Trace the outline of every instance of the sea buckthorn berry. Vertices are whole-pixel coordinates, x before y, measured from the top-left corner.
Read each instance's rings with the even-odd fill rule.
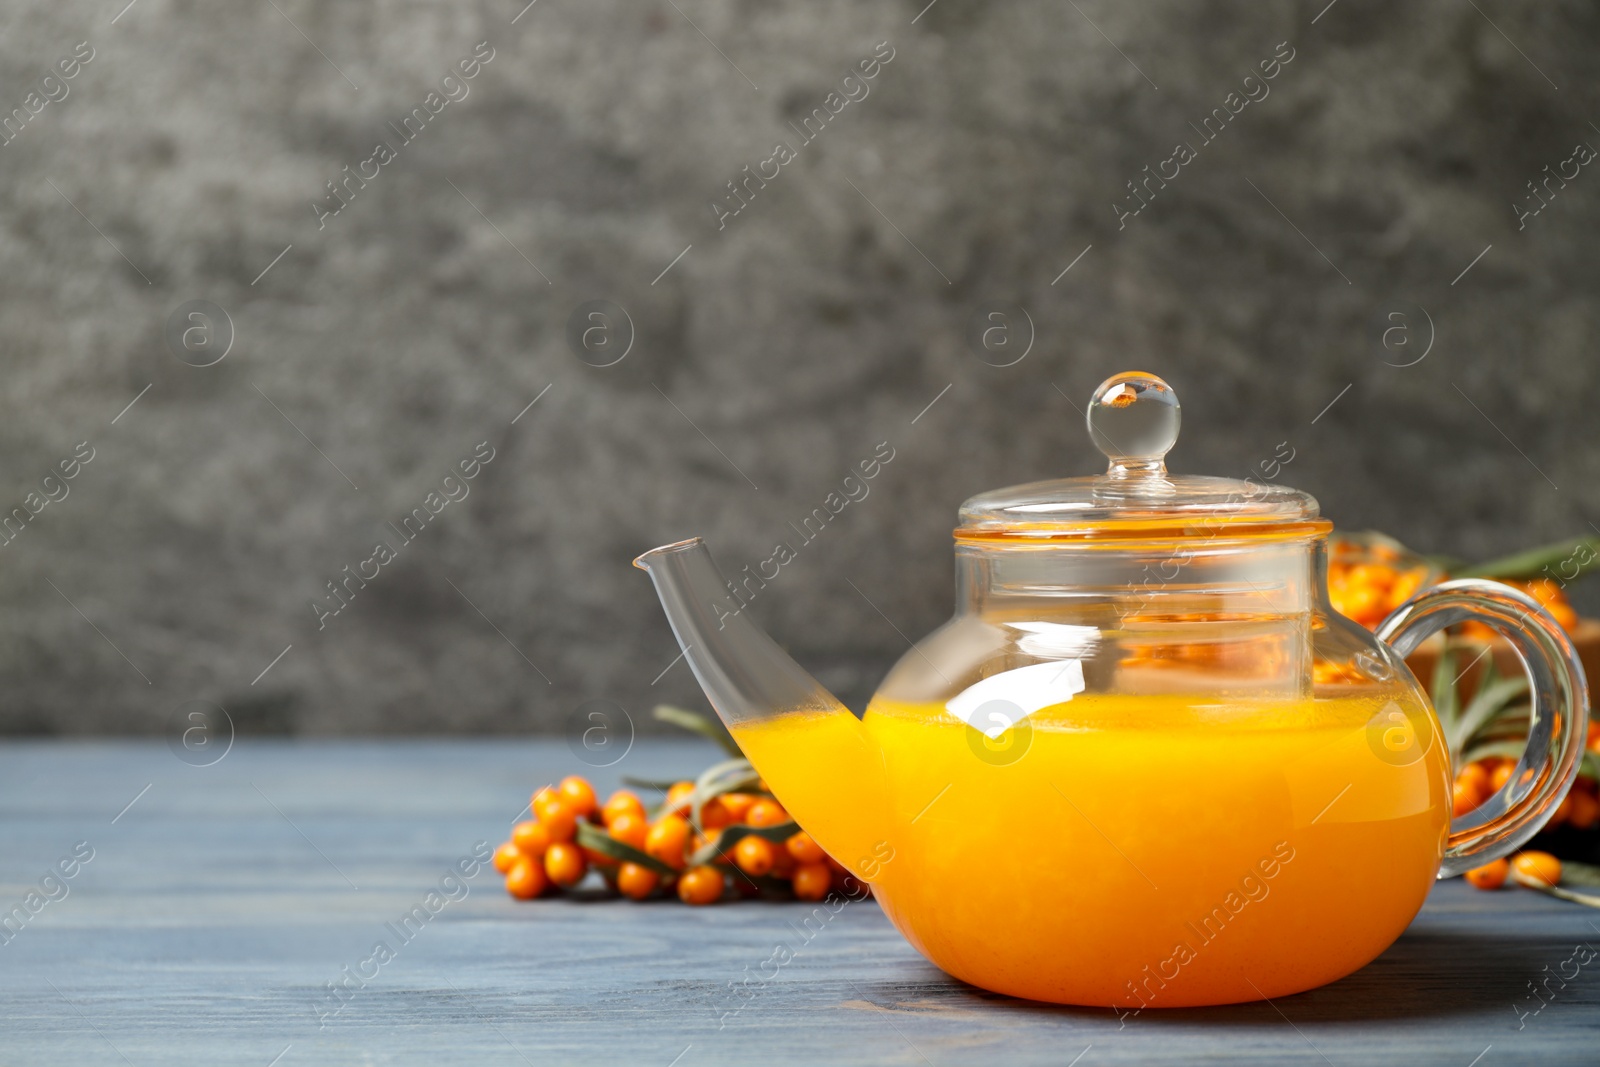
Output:
[[[686,871],[678,878],[677,891],[680,899],[691,905],[708,905],[720,900],[724,890],[724,876],[718,869],[708,866],[697,866]]]
[[[772,869],[775,857],[772,843],[760,837],[751,835],[745,837],[738,841],[734,848],[734,862],[745,873],[755,876],[767,875]]]
[[[1458,781],[1453,785],[1452,792],[1453,803],[1452,812],[1453,816],[1462,816],[1475,809],[1481,804],[1482,800],[1478,790],[1468,783]]]
[[[820,863],[824,861],[826,853],[806,831],[799,831],[786,840],[785,846],[792,857],[803,864]]]
[[[1548,821],[1547,826],[1552,829],[1568,821],[1573,803],[1573,794],[1569,791],[1558,805]]]
[[[625,861],[619,868],[616,878],[617,889],[624,895],[635,900],[641,900],[649,896],[661,881],[658,872],[646,867]]]
[[[550,786],[545,786],[535,792],[532,796],[530,803],[530,809],[535,817],[542,817],[546,805],[560,800],[558,792]]]
[[[666,794],[663,811],[681,815],[687,814],[689,806],[688,800],[695,787],[693,782],[681,781],[671,786]]]
[[[557,789],[560,798],[578,818],[594,813],[597,804],[595,792],[589,782],[580,776],[568,776],[561,781]]]
[[[832,872],[826,863],[821,862],[801,863],[794,871],[792,882],[793,891],[798,899],[810,901],[820,901],[828,894],[832,881]]]
[[[1514,762],[1508,761],[1500,764],[1492,771],[1490,780],[1493,790],[1498,791],[1515,775],[1516,766]]]
[[[1517,854],[1511,861],[1511,867],[1522,880],[1536,882],[1549,886],[1558,885],[1561,879],[1561,863],[1556,857],[1548,853],[1536,851],[1526,851]]]
[[[1587,743],[1587,747],[1592,750],[1596,750],[1600,743],[1600,721],[1591,721],[1588,726]]]
[[[524,854],[518,848],[514,842],[508,841],[499,846],[493,854],[493,865],[497,871],[503,874],[508,873],[518,860],[524,858]]]
[[[578,884],[587,872],[588,864],[582,850],[574,844],[565,841],[552,844],[545,855],[544,862],[545,872],[553,883],[563,888],[570,888]]]
[[[644,848],[648,855],[675,869],[682,869],[685,863],[685,848],[689,840],[690,828],[686,820],[676,814],[663,815],[648,831]]]
[[[766,827],[778,825],[789,821],[789,816],[781,806],[774,800],[763,798],[751,805],[745,820],[748,825],[755,827]]]
[[[1569,823],[1578,829],[1591,829],[1600,819],[1600,801],[1591,793],[1574,789],[1569,795],[1572,806],[1568,816]]]
[[[614,839],[637,849],[644,849],[650,827],[643,815],[626,812],[622,812],[614,817],[609,827],[610,836]]]
[[[1396,572],[1390,567],[1380,564],[1364,564],[1353,565],[1348,573],[1347,580],[1352,583],[1385,589],[1392,585],[1396,578]]]
[[[570,842],[576,834],[576,814],[562,801],[550,801],[545,805],[539,821],[547,832],[551,842]]]
[[[1498,890],[1504,883],[1507,877],[1510,865],[1506,859],[1502,858],[1480,867],[1467,871],[1464,875],[1465,880],[1473,886],[1481,890]]]
[[[521,821],[514,826],[512,832],[512,844],[524,855],[537,859],[542,858],[552,839],[549,827],[541,823],[533,821]]]
[[[734,820],[720,797],[713,797],[701,806],[700,817],[701,826],[708,832],[713,832],[732,824]]]
[[[1391,608],[1398,607],[1418,591],[1423,579],[1423,573],[1419,571],[1413,571],[1396,577],[1394,584],[1390,588],[1388,601]]]
[[[508,894],[517,899],[528,900],[536,898],[548,887],[548,881],[545,871],[538,861],[527,857],[521,857],[506,873],[505,885]]]
[[[751,794],[745,793],[728,793],[720,797],[721,804],[728,814],[732,823],[736,824],[744,821],[749,809],[758,798]]]
[[[1481,797],[1486,797],[1492,791],[1489,770],[1482,762],[1474,761],[1463,766],[1456,777],[1457,783],[1465,783],[1476,789]]]
[[[602,822],[609,828],[612,819],[623,813],[635,814],[641,817],[645,817],[645,808],[639,797],[630,791],[619,790],[609,797],[601,809]]]
[[[1385,590],[1368,585],[1352,584],[1345,589],[1342,602],[1339,606],[1340,613],[1355,621],[1365,623],[1372,621],[1380,621],[1385,614]]]

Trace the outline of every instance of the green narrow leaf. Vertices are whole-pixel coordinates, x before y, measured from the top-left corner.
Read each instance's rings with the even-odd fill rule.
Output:
[[[1527,704],[1522,704],[1510,710],[1483,729],[1477,732],[1473,743],[1481,742],[1514,741],[1520,744],[1527,740],[1531,712]]]
[[[742,758],[743,754],[730,735],[718,725],[705,716],[690,710],[668,705],[657,705],[651,713],[655,719],[683,728],[717,744],[731,757]]]
[[[688,798],[691,823],[697,831],[701,829],[699,815],[704,804],[714,797],[731,792],[749,792],[768,797],[772,795],[755,788],[760,780],[759,774],[748,761],[741,757],[720,762],[709,767],[692,783],[694,787]],[[647,782],[634,779],[624,778],[625,782],[666,791],[678,783],[669,781]],[[650,819],[656,818],[665,807],[664,801],[647,809]]]
[[[1459,710],[1459,700],[1455,685],[1456,673],[1455,647],[1447,643],[1441,647],[1436,663],[1430,688],[1430,693],[1435,710],[1448,735],[1453,733]]]
[[[1470,566],[1452,572],[1454,577],[1471,577],[1529,579],[1544,577],[1566,582],[1600,568],[1600,538],[1582,537],[1543,546]],[[1558,567],[1569,562],[1575,568],[1571,574],[1552,575],[1544,571],[1546,567]],[[1580,554],[1586,557],[1579,561]]]
[[[694,790],[690,797],[690,821],[696,832],[704,832],[701,817],[703,805],[714,797],[754,787],[760,779],[758,774],[748,760],[739,757],[716,764],[704,771],[696,781]]]
[[[781,845],[801,829],[793,820],[785,823],[769,827],[753,827],[742,824],[727,827],[692,856],[689,861],[692,866],[709,863],[718,858],[729,854],[731,849],[746,836],[757,836]]]
[[[1600,866],[1572,861],[1562,860],[1562,885],[1570,884],[1588,887],[1600,887]]]
[[[738,791],[747,786],[754,786],[759,780],[760,776],[749,761],[740,757],[715,764],[705,770],[695,781],[696,793],[706,799],[729,792]]]
[[[1491,685],[1501,677],[1496,658],[1491,651],[1485,658],[1485,667],[1479,682],[1479,689]],[[1485,649],[1478,654],[1482,656],[1489,650]],[[1471,664],[1469,661],[1469,669]]]
[[[1532,879],[1525,879],[1513,870],[1512,877],[1519,885],[1571,902],[1595,908],[1600,908],[1600,896],[1579,893],[1557,886],[1550,886]]]
[[[1580,762],[1580,774],[1600,780],[1600,755],[1593,751],[1586,751],[1583,755]]]
[[[605,829],[585,821],[580,821],[577,827],[576,842],[581,846],[601,853],[621,862],[631,862],[650,869],[664,876],[676,873],[672,868],[651,856],[611,837]]]
[[[1513,702],[1528,691],[1528,683],[1525,677],[1506,678],[1491,682],[1486,672],[1483,682],[1453,726],[1451,732],[1451,750],[1459,752],[1488,725],[1514,706]]]
[[[1478,744],[1466,751],[1461,762],[1465,764],[1492,757],[1504,757],[1519,759],[1525,748],[1525,737],[1519,739]]]
[[[624,775],[621,780],[624,784],[638,788],[649,789],[664,792],[670,789],[677,782],[670,780],[655,780],[643,779]]]

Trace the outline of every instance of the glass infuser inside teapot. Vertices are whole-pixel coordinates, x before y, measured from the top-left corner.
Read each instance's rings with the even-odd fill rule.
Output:
[[[754,624],[698,539],[660,547],[635,560],[650,573],[683,651],[712,704],[784,806],[833,856],[871,883],[889,918],[926,957],[959,979],[1003,993],[1062,1003],[1140,1008],[1242,1002],[1305,990],[1352,972],[1385,950],[1417,913],[1432,881],[1508,853],[1538,830],[1575,778],[1588,715],[1585,677],[1569,638],[1531,598],[1495,582],[1446,582],[1411,599],[1374,635],[1332,611],[1325,589],[1326,521],[1311,496],[1274,484],[1168,474],[1162,458],[1177,440],[1181,410],[1169,385],[1150,374],[1125,373],[1103,382],[1086,411],[1090,437],[1110,461],[1106,474],[1021,485],[968,499],[956,530],[956,614],[899,659],[858,721]],[[1533,707],[1529,746],[1511,781],[1482,807],[1451,824],[1450,754],[1426,696],[1402,660],[1427,635],[1470,617],[1493,625],[1515,646],[1530,675]]]

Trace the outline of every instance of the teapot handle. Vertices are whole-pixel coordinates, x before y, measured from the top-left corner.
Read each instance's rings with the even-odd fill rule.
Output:
[[[1477,809],[1452,820],[1438,878],[1451,877],[1511,853],[1539,831],[1574,782],[1587,735],[1588,693],[1584,669],[1571,640],[1559,623],[1530,596],[1501,583],[1480,579],[1458,579],[1430,588],[1402,605],[1381,624],[1376,634],[1402,657],[1410,654],[1429,636],[1445,627],[1476,618],[1502,634],[1516,651],[1530,680],[1531,713],[1528,742],[1511,779]]]

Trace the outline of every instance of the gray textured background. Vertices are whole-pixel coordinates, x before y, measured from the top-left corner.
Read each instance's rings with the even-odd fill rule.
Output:
[[[557,730],[585,700],[613,700],[634,712],[697,694],[676,650],[634,553],[702,533],[730,571],[758,559],[883,440],[897,458],[760,599],[754,611],[821,678],[858,706],[905,643],[948,615],[953,512],[965,496],[998,485],[1099,469],[1074,408],[1105,375],[1134,366],[1167,376],[1186,405],[1175,470],[1243,475],[1287,439],[1297,451],[1282,480],[1314,493],[1341,526],[1384,528],[1423,549],[1477,558],[1585,530],[1600,454],[1594,446],[1598,172],[1587,167],[1520,233],[1511,204],[1582,139],[1600,146],[1594,94],[1600,14],[1592,3],[1139,3],[1052,0],[837,2],[543,0],[521,3],[71,2],[12,3],[0,52],[0,111],[19,106],[49,65],[87,39],[96,57],[0,154],[0,331],[4,354],[0,497],[13,508],[82,440],[96,458],[0,555],[0,730],[16,733],[160,732],[188,700],[222,703],[243,732],[352,733]],[[310,601],[485,439],[497,457],[412,545],[320,633]],[[892,63],[723,232],[707,203],[757,162],[881,40],[896,49]],[[310,204],[485,39],[495,59],[321,231]],[[1111,205],[1286,40],[1295,60],[1122,231]],[[162,334],[173,308],[198,298],[226,308],[237,336],[225,361],[199,369],[175,359]],[[605,298],[627,309],[637,337],[625,361],[597,369],[569,351],[565,323],[582,301]],[[1016,366],[988,366],[966,341],[974,317],[1018,304],[1032,316],[1036,344]],[[1371,326],[1400,300],[1426,308],[1436,343],[1415,367],[1386,367]]]

